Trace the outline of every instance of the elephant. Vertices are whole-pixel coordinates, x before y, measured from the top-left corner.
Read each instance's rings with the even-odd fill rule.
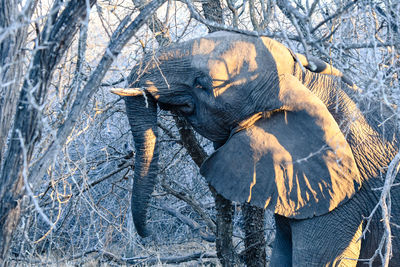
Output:
[[[147,56],[133,71],[127,87],[111,90],[116,94],[124,96],[127,114],[134,138],[136,150],[134,182],[132,197],[132,215],[138,235],[144,236],[148,234],[146,227],[148,203],[156,181],[158,155],[157,136],[157,108],[174,111],[188,121],[198,133],[216,144],[216,149],[200,168],[200,172],[219,194],[230,200],[272,210],[275,214],[276,232],[270,266],[362,266],[369,258],[373,266],[381,265],[381,258],[375,255],[384,231],[380,211],[375,212],[366,231],[367,219],[378,203],[384,180],[387,167],[399,150],[399,134],[393,118],[386,119],[389,109],[382,103],[361,97],[359,88],[338,70],[318,59],[308,58],[300,54],[296,54],[279,42],[267,37],[252,36],[230,32],[217,32],[161,49],[155,54]],[[400,187],[391,188],[391,220],[394,225],[400,225]],[[400,266],[400,228],[392,226],[393,255],[390,262],[391,266]]]

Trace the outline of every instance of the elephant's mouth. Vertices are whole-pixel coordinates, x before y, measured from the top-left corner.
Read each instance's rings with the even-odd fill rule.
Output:
[[[187,99],[187,100],[183,102],[179,102],[171,103],[163,102],[159,101],[158,103],[160,108],[164,110],[172,110],[177,111],[184,116],[188,116],[192,114],[194,111],[194,106],[195,108],[194,101],[190,99]]]

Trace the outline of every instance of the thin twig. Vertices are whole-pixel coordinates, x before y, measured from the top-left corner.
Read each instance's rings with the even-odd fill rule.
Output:
[[[195,210],[206,223],[213,233],[216,233],[216,228],[215,224],[211,219],[209,215],[205,212],[201,206],[201,204],[197,202],[190,196],[184,192],[178,192],[176,191],[167,184],[163,178],[161,182],[162,187],[170,194],[181,200],[185,202]]]

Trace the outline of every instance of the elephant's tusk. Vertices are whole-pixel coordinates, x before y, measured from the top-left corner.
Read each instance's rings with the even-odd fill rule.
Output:
[[[141,88],[115,88],[111,89],[111,92],[118,95],[123,96],[137,96],[142,95],[144,94],[144,90]]]

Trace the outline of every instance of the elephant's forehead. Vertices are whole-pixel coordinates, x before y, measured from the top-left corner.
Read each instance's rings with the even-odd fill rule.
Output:
[[[191,52],[196,59],[194,63],[198,67],[208,68],[211,66],[215,67],[214,62],[219,61],[224,65],[228,73],[231,73],[233,69],[237,70],[241,67],[243,63],[249,64],[249,67],[253,70],[259,67],[256,60],[258,57],[258,61],[270,65],[262,67],[275,67],[278,73],[278,75],[288,73],[292,73],[293,69],[292,68],[295,62],[292,54],[286,46],[274,40],[267,37],[255,38],[257,37],[245,37],[241,35],[222,33],[194,40],[193,40]],[[267,55],[272,56],[273,62],[266,58]],[[240,65],[237,69],[235,65]],[[212,62],[210,65],[210,59]]]
[[[246,41],[249,43],[254,43],[254,39],[246,36],[235,34],[224,32],[217,32],[201,38],[191,40],[192,46],[192,56],[199,55],[210,55],[218,53],[222,53],[227,50],[235,46],[236,43]]]
[[[255,45],[247,42],[237,41],[230,48],[219,55],[218,54],[208,60],[208,67],[210,70],[210,74],[213,76],[219,77],[219,74],[225,74],[229,76],[234,76],[240,73],[244,74],[244,73],[256,71],[258,66],[256,59],[257,55],[257,51]]]
[[[204,38],[199,38],[201,39],[194,40],[193,43],[192,50],[192,54],[193,56],[200,55],[208,55],[213,52],[217,45],[218,46],[220,43],[221,42],[217,40]]]
[[[194,42],[192,52],[194,56],[193,65],[198,68],[208,71],[211,77],[213,77],[219,80],[221,79],[226,80],[240,73],[254,72],[258,69],[257,56],[258,50],[254,42],[250,42],[245,40],[235,40],[230,42],[218,40],[201,39]]]

